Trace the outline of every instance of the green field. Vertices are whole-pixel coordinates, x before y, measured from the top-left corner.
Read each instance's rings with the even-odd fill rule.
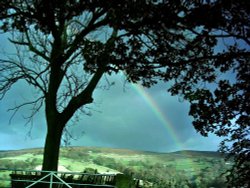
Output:
[[[95,147],[69,147],[61,149],[59,165],[62,171],[67,170],[71,171],[82,172],[85,170],[96,170],[101,173],[122,173],[130,175],[137,179],[141,179],[153,183],[153,187],[158,188],[177,187],[190,188],[188,187],[197,188],[216,187],[221,188],[226,187],[224,182],[225,178],[219,175],[222,173],[228,168],[230,164],[226,163],[223,158],[219,153],[213,152],[185,151],[170,153],[160,153],[136,151],[120,149],[94,148]],[[8,151],[0,152],[0,168],[31,170],[35,169],[41,166],[43,149],[26,149],[28,150]],[[0,171],[0,178],[8,179],[10,171]],[[0,187],[6,187],[8,183],[1,180]]]

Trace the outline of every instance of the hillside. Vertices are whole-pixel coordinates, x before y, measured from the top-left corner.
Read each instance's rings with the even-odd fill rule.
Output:
[[[220,188],[225,187],[224,178],[219,175],[226,170],[228,164],[226,164],[222,156],[218,152],[194,151],[181,151],[170,153],[161,153],[137,151],[132,150],[88,147],[68,147],[61,149],[60,159],[59,163],[61,167],[62,171],[74,171],[81,172],[85,170],[96,170],[101,173],[123,173],[131,175],[131,174],[136,178],[146,180],[153,183],[155,187],[159,188],[176,187],[216,187]],[[41,166],[43,149],[39,148],[32,149],[11,151],[0,151],[0,168],[31,169],[37,169]],[[0,176],[8,177],[9,174],[0,172]]]

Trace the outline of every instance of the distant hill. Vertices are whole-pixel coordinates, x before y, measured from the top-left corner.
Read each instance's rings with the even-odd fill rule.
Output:
[[[209,155],[213,156],[222,155],[220,152],[214,151],[209,151],[191,150],[183,150],[172,152],[161,152],[151,151],[133,150],[129,149],[111,148],[97,147],[79,146],[70,146],[66,147],[61,147],[61,150],[68,149],[72,149],[84,151],[89,151],[91,150],[95,152],[111,153],[124,154],[147,154],[152,155],[150,154],[156,155],[161,154],[159,155],[166,154],[171,154],[196,155]],[[17,153],[25,153],[41,151],[44,149],[42,148],[25,148],[27,149],[11,150],[0,150],[0,152]]]
[[[216,187],[221,188],[226,187],[224,182],[225,178],[219,175],[223,172],[230,166],[230,163],[225,163],[222,155],[218,152],[204,151],[196,151],[188,150],[169,153],[162,153],[143,151],[139,151],[124,149],[101,148],[95,147],[61,147],[59,164],[61,168],[71,171],[81,172],[85,170],[92,171],[96,170],[101,173],[122,173],[132,175],[136,178],[146,180],[153,183],[159,188],[177,187],[204,187]],[[36,169],[40,168],[42,161],[43,148],[34,148],[30,149],[27,149],[11,151],[0,151],[0,168],[28,169]]]
[[[187,155],[194,156],[200,156],[215,157],[223,157],[226,155],[224,154],[219,152],[213,151],[204,151],[188,150],[180,150],[182,151],[170,152],[173,154]]]

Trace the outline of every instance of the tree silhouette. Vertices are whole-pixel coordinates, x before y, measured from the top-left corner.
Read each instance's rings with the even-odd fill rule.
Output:
[[[109,75],[124,71],[129,82],[139,83],[146,87],[150,87],[161,80],[171,83],[168,91],[174,95],[178,95],[191,102],[190,115],[194,116],[193,126],[204,136],[211,132],[226,138],[220,148],[234,157],[236,163],[229,178],[230,182],[236,182],[237,186],[246,184],[250,168],[248,163],[249,153],[249,76],[250,72],[249,53],[250,42],[249,13],[250,7],[248,1],[208,0],[175,0],[153,1],[111,0],[107,1],[93,0],[7,0],[0,2],[1,31],[12,33],[11,43],[17,46],[17,57],[10,59],[1,59],[0,71],[0,89],[1,99],[10,90],[11,86],[20,80],[24,80],[40,92],[40,96],[35,100],[16,107],[18,111],[23,105],[35,105],[35,110],[31,117],[41,108],[44,102],[47,125],[47,133],[44,153],[43,170],[57,170],[60,141],[63,131],[76,112],[83,109],[86,105],[93,102],[92,95],[103,75]],[[232,181],[236,178],[240,181]]]

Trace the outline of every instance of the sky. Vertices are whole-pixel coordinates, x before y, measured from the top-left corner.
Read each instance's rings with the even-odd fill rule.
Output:
[[[91,113],[90,117],[84,114],[80,114],[78,122],[73,122],[69,124],[69,131],[73,137],[70,141],[70,146],[90,146],[114,148],[119,148],[148,151],[161,152],[171,152],[181,150],[190,150],[217,151],[220,140],[222,139],[211,134],[206,138],[197,133],[192,124],[192,117],[188,116],[189,107],[188,103],[170,95],[167,91],[167,87],[166,83],[160,83],[149,89],[144,89],[136,85],[126,84],[124,88],[124,76],[121,74],[109,77],[109,81],[116,83],[108,90],[97,89],[94,94],[94,103],[88,106]],[[25,82],[19,82],[13,86],[4,99],[0,101],[0,150],[14,150],[19,149],[43,147],[44,145],[46,133],[46,125],[44,113],[44,108],[36,115],[32,123],[26,125],[26,121],[25,117],[29,116],[30,108],[26,107],[22,109],[12,118],[13,111],[7,110],[24,101],[27,101],[35,95],[35,91],[30,88]],[[11,52],[13,50],[6,39],[5,35],[0,35],[0,52],[5,51]],[[1,59],[4,56],[0,55]]]

